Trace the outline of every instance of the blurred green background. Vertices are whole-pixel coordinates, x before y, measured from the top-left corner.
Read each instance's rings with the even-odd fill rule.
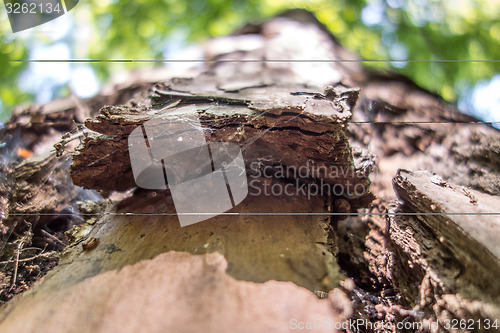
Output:
[[[304,8],[313,12],[347,48],[361,55],[364,59],[421,60],[500,60],[500,0],[460,0],[446,1],[424,0],[309,0],[286,1],[249,0],[82,0],[73,10],[58,19],[33,29],[12,34],[4,7],[0,9],[0,64],[2,71],[0,79],[0,120],[4,120],[15,105],[34,102],[43,103],[53,98],[68,95],[70,90],[82,97],[91,96],[113,74],[122,70],[156,66],[152,63],[94,63],[88,64],[62,63],[28,63],[27,59],[168,59],[180,49],[209,37],[227,34],[244,23],[264,19],[289,8]],[[393,69],[408,76],[425,88],[438,93],[450,102],[456,102],[463,110],[490,121],[498,119],[500,100],[500,62],[439,62],[395,63],[385,62],[366,65]],[[86,82],[83,88],[76,81]]]

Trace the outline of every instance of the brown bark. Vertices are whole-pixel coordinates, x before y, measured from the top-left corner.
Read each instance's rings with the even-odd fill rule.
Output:
[[[3,196],[4,238],[18,217],[12,213],[55,212],[69,225],[84,219],[69,235],[70,242],[59,264],[39,285],[2,310],[0,327],[12,328],[50,313],[60,313],[60,305],[85,294],[85,301],[67,310],[68,321],[57,314],[42,330],[65,330],[83,323],[85,316],[93,316],[92,328],[103,332],[120,319],[114,314],[107,316],[95,309],[109,309],[100,288],[114,289],[115,305],[129,315],[129,328],[144,324],[127,299],[120,301],[127,288],[115,287],[117,275],[134,287],[130,293],[140,299],[158,292],[163,295],[180,290],[160,307],[185,306],[193,317],[200,304],[211,304],[213,297],[233,300],[248,292],[246,281],[291,281],[297,284],[282,295],[307,288],[322,295],[333,288],[330,304],[305,297],[301,300],[333,320],[362,319],[380,323],[416,322],[425,324],[424,332],[431,331],[431,323],[439,319],[441,332],[446,319],[499,320],[499,250],[496,240],[500,234],[497,208],[500,191],[500,133],[470,117],[400,75],[375,73],[354,62],[301,62],[306,59],[356,60],[306,12],[296,11],[258,25],[249,26],[234,35],[209,41],[205,45],[207,62],[205,70],[188,78],[174,78],[155,84],[143,84],[120,91],[102,108],[102,96],[86,102],[85,116],[76,116],[82,107],[67,105],[43,117],[63,119],[64,127],[57,121],[43,122],[44,134],[35,132],[33,123],[43,112],[28,111],[14,115],[7,130],[19,129],[26,143],[19,144],[38,155],[36,137],[43,142],[73,128],[72,135],[63,138],[50,158],[4,165],[22,183],[6,182],[2,191],[21,194]],[[220,216],[183,228],[178,225],[169,191],[135,190],[127,144],[128,134],[147,120],[180,116],[175,111],[194,104],[208,142],[228,141],[241,145],[246,163],[258,161],[261,168],[298,167],[311,160],[316,166],[337,167],[352,171],[341,175],[318,174],[308,178],[278,177],[262,180],[279,184],[299,182],[372,186],[360,196],[340,196],[328,193],[312,197],[250,196],[231,213],[317,213],[321,215],[256,215]],[[228,301],[202,309],[208,331],[228,331],[219,320],[221,310],[242,332],[249,321],[256,322],[256,312],[238,321],[242,312],[229,309],[264,306],[255,329],[268,329],[272,301],[258,293],[259,288],[271,294],[285,288],[286,282],[268,282],[253,289],[259,296],[246,303]],[[40,184],[40,179],[69,177],[68,158],[72,158],[71,174],[74,184],[99,191],[107,204],[80,203],[80,214],[65,214],[63,207],[76,207],[84,190],[66,181],[66,191],[55,191],[58,182]],[[222,253],[228,265],[198,266],[201,258],[221,258],[211,252]],[[142,283],[146,268],[154,280],[162,274],[173,276],[163,285]],[[154,329],[173,328],[172,320],[151,319]],[[17,201],[33,188],[40,195]],[[65,144],[72,138],[78,147],[70,157],[71,146]],[[180,281],[187,273],[196,283],[194,292],[190,281]],[[43,174],[49,164],[62,172]],[[252,37],[254,49],[240,49]],[[81,122],[85,119],[85,129],[76,128],[71,121]],[[11,258],[20,242],[11,241]],[[301,308],[306,320],[317,318]],[[296,312],[279,313],[280,320]],[[198,325],[186,325],[188,331],[196,331]],[[222,293],[218,283],[231,286]],[[344,293],[352,300],[348,306],[343,300]],[[143,309],[157,313],[155,306]],[[292,62],[272,61],[280,59],[297,60]],[[21,231],[31,231],[26,224]],[[358,212],[364,215],[344,215]]]
[[[395,254],[393,258],[392,279],[410,302],[418,301],[416,307],[421,311],[433,312],[443,324],[446,318],[458,318],[464,321],[472,320],[479,321],[489,318],[493,321],[500,318],[500,285],[497,280],[500,275],[500,248],[498,242],[500,231],[500,217],[496,214],[500,205],[500,198],[460,186],[447,183],[437,175],[426,172],[417,172],[399,171],[394,180],[395,189],[402,203],[393,213],[417,212],[417,215],[395,215],[390,218],[390,235],[395,247]]]

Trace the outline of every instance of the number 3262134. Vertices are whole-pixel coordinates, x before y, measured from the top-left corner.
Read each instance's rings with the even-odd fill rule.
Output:
[[[12,14],[10,13],[17,14],[44,14],[59,13],[63,10],[58,2],[55,6],[51,3],[45,3],[5,3],[6,7],[7,13]]]

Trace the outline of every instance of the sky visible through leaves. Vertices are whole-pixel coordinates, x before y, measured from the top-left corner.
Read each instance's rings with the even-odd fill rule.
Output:
[[[448,101],[457,103],[462,110],[488,121],[500,121],[500,4],[500,0],[461,0],[447,1],[425,0],[300,0],[293,1],[236,0],[82,0],[72,11],[46,24],[13,34],[4,7],[0,8],[0,64],[2,71],[0,78],[0,120],[5,120],[14,106],[24,103],[44,103],[56,97],[66,96],[71,92],[80,97],[93,96],[107,80],[123,71],[156,66],[173,66],[167,63],[70,63],[66,62],[30,63],[25,60],[44,59],[62,60],[67,59],[170,59],[188,54],[179,52],[198,42],[210,37],[228,34],[246,22],[262,20],[290,8],[304,8],[313,12],[348,49],[370,60],[397,60],[397,62],[366,63],[381,69],[393,69],[408,76],[421,86],[442,96]],[[191,53],[191,58],[201,58],[201,54]],[[445,60],[458,60],[462,62],[442,62]]]

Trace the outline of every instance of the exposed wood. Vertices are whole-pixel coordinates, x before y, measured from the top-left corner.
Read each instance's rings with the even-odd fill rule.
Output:
[[[225,274],[227,263],[222,255],[216,253],[199,256],[195,256],[185,253],[168,252],[160,255],[151,260],[145,260],[118,270],[109,271],[72,286],[61,286],[55,290],[24,294],[22,300],[27,307],[17,306],[0,323],[1,332],[93,332],[187,332],[289,332],[295,324],[330,323],[319,332],[340,332],[334,325],[345,321],[352,313],[350,302],[344,294],[334,291],[329,294],[329,299],[321,300],[311,293],[288,282],[271,281],[261,284],[238,281]],[[66,310],[53,312],[58,307]],[[71,311],[77,307],[79,311]]]
[[[475,318],[500,319],[500,285],[497,280],[500,275],[500,248],[497,240],[500,235],[500,217],[496,214],[500,205],[500,198],[446,182],[437,175],[426,172],[416,172],[400,171],[394,181],[395,190],[402,203],[393,213],[419,213],[415,215],[396,215],[391,218],[391,238],[398,250],[393,258],[393,279],[410,302],[416,302],[415,306],[420,309],[428,308],[435,313],[436,318],[444,319],[448,316],[464,320]],[[418,295],[413,294],[418,290]]]
[[[282,215],[255,215],[262,211],[269,214],[287,212],[293,213],[326,212],[324,201],[320,198],[308,199],[300,194],[294,197],[250,196],[240,205],[235,208],[231,213],[243,213],[239,216],[220,216],[189,226],[181,227],[175,214],[172,199],[167,192],[141,192],[120,203],[118,207],[109,208],[109,214],[100,219],[93,225],[85,224],[81,225],[71,244],[63,254],[58,267],[50,273],[41,287],[49,289],[57,286],[70,285],[108,270],[116,269],[146,259],[150,259],[162,253],[173,250],[199,254],[218,252],[224,255],[229,265],[228,274],[238,279],[259,282],[270,280],[291,281],[310,290],[330,290],[345,278],[340,272],[333,253],[335,245],[332,241],[328,217],[322,216],[289,216],[284,219]],[[99,242],[93,248],[89,249],[81,245],[94,238]]]

